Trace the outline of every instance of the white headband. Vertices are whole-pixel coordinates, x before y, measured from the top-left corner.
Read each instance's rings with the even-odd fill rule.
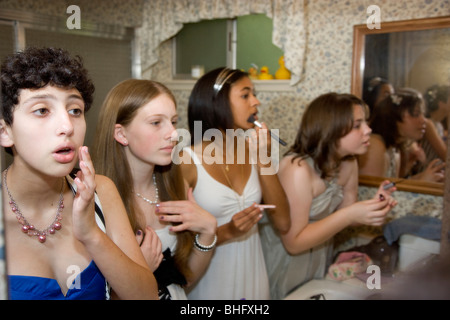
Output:
[[[219,93],[223,86],[226,82],[236,71],[228,68],[226,68],[222,70],[217,77],[213,87],[214,88],[215,96]]]

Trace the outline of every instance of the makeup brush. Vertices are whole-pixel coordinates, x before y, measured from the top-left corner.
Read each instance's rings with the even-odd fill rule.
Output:
[[[261,123],[256,120],[255,119],[253,115],[251,115],[247,120],[247,122],[252,123],[260,128],[262,128],[262,127]],[[270,135],[282,145],[285,146],[288,144],[280,138],[274,134],[269,130]]]

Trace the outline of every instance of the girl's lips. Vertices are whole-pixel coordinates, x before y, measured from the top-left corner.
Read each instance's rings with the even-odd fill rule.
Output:
[[[160,150],[165,151],[169,153],[171,153],[174,148],[174,146],[170,145],[171,146],[167,146],[160,149]]]
[[[53,156],[56,161],[62,163],[68,163],[72,162],[76,155],[76,154],[73,148],[69,147],[62,147],[53,152]]]

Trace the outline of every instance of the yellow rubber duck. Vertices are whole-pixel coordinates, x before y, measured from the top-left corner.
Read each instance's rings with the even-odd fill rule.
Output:
[[[259,80],[269,80],[274,79],[273,75],[270,74],[267,66],[262,66],[264,67],[261,67],[259,76],[258,77]]]
[[[249,77],[250,79],[254,80],[258,79],[258,70],[254,67],[250,67],[248,71]]]
[[[280,68],[276,71],[275,75],[275,79],[280,79],[278,80],[285,79],[289,79],[291,78],[291,74],[289,70],[285,67],[284,58],[284,56],[281,56],[278,61],[280,66]]]

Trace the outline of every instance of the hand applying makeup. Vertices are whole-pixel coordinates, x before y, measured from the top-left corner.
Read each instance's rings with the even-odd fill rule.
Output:
[[[375,196],[373,197],[379,199],[379,201],[387,201],[386,204],[390,206],[392,208],[396,206],[398,202],[392,197],[392,193],[396,191],[395,183],[388,181],[390,180],[386,180],[381,183],[377,192]]]

